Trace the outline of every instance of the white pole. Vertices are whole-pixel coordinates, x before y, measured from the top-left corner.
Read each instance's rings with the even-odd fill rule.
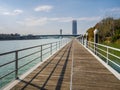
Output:
[[[98,40],[98,30],[96,28],[94,31],[94,53],[96,54],[97,51],[96,51]]]

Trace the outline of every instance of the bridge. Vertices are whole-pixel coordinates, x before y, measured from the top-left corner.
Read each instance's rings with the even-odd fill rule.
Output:
[[[0,65],[0,67],[2,67],[9,64],[14,62],[15,64],[15,78],[16,80],[11,83],[3,88],[5,90],[120,90],[120,73],[119,75],[120,66],[119,64],[114,62],[110,60],[109,55],[109,54],[114,56],[119,59],[120,59],[120,57],[116,55],[111,54],[108,49],[112,49],[114,48],[108,47],[106,48],[108,48],[106,53],[108,54],[106,59],[103,60],[98,57],[100,55],[99,48],[96,49],[98,53],[94,52],[93,46],[94,46],[92,42],[88,42],[85,44],[86,40],[85,43],[80,36],[79,38],[75,38],[70,41],[61,41],[42,45],[33,47],[31,47],[20,50],[0,54],[0,56],[12,53],[15,53],[16,60],[3,64],[5,65]],[[35,58],[40,58],[40,62],[32,68],[26,73],[24,73],[21,75],[19,75],[20,69],[25,66],[29,66],[27,65],[35,60],[36,59],[31,60],[22,66],[19,67],[19,63],[18,61],[24,58],[32,55],[36,53],[39,53],[40,56]],[[40,51],[36,51],[32,53],[22,57],[18,58],[19,53],[24,51],[25,50],[35,48],[37,48],[40,47]],[[45,59],[43,55],[47,54],[49,52],[51,56]],[[12,71],[7,74],[1,77],[0,78],[1,79],[13,73],[13,71]],[[44,52],[44,50],[48,49],[48,47],[49,47],[49,51]],[[44,45],[45,47],[46,45],[50,45],[49,46],[45,48],[43,49]],[[119,52],[120,52],[120,50],[119,49],[115,49]],[[57,51],[53,53],[54,50],[58,50]],[[102,45],[101,45],[101,46],[105,47]]]
[[[63,37],[61,38],[67,37],[68,38],[73,37],[77,37],[82,35],[80,34],[74,34],[76,35],[70,34],[60,34],[62,35],[58,34],[55,34],[51,35],[35,35],[36,37],[43,38],[51,38],[49,37],[54,38],[59,38]]]

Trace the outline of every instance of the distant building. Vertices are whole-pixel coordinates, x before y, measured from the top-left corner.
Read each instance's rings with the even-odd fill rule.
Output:
[[[60,35],[62,35],[62,29],[60,29]]]
[[[72,33],[73,35],[77,35],[77,22],[78,21],[74,20],[72,22]]]

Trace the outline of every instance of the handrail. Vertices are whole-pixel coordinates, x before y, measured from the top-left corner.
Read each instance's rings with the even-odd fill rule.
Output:
[[[44,59],[43,56],[47,54],[52,55],[50,54],[54,54],[52,53],[59,49],[63,46],[67,44],[70,40],[63,40],[61,39],[60,41],[48,43],[40,45],[30,47],[16,50],[8,52],[2,53],[0,53],[0,57],[4,57],[5,55],[5,58],[7,54],[8,55],[12,54],[16,57],[15,58],[14,60],[11,60],[5,63],[0,64],[0,70],[3,66],[4,67],[13,63],[15,63],[14,65],[15,69],[10,71],[10,73],[7,69],[6,71],[8,71],[7,73],[2,75],[2,77],[0,74],[0,82],[1,84],[1,80],[6,77],[14,73],[15,73],[15,77],[14,77],[15,79],[19,78],[19,74],[18,73],[20,69],[39,59],[40,57],[40,61],[38,62],[40,62]],[[22,53],[27,50],[31,50],[35,48],[39,48],[40,49],[36,51],[32,51],[32,53],[25,55],[21,57],[19,57],[19,53]],[[25,63],[20,65],[19,62],[20,61],[28,57],[29,57],[32,56],[33,58]],[[38,56],[35,56],[35,59],[33,55],[36,55]],[[40,55],[37,55],[38,53]],[[1,85],[0,87],[1,89]]]
[[[88,41],[88,43],[92,43],[98,45],[96,46],[100,46],[110,49],[115,50],[120,52],[120,49],[112,47],[105,45],[103,45],[101,44]],[[115,57],[118,56],[116,57],[120,59],[120,56],[115,55],[109,52],[107,53],[110,54]],[[105,52],[107,51],[100,49],[104,52]],[[99,49],[101,48],[95,47]]]
[[[120,49],[112,47],[105,45],[97,43],[94,44],[101,46],[112,49],[119,51],[120,51]],[[89,40],[88,42],[90,42]]]
[[[120,73],[120,49],[116,48],[101,44],[97,43],[96,43],[89,41],[87,41],[87,40],[83,42],[86,44],[84,44],[86,48],[90,49],[90,50],[103,60],[104,62],[115,70],[119,73]],[[78,40],[79,40],[82,45],[83,43],[82,38],[78,38]],[[114,52],[119,52],[116,54],[112,53]]]
[[[27,47],[29,48],[20,49],[8,52],[2,53],[0,53],[0,56],[7,54],[13,53],[17,51],[19,51],[17,52],[21,51],[33,48],[40,47],[41,45],[36,45],[38,46]],[[47,43],[48,44],[42,44],[43,47],[44,46],[50,44],[52,43]],[[57,43],[55,42],[51,42],[53,43]]]

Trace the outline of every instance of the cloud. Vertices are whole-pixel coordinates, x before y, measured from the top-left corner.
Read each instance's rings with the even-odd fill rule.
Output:
[[[52,21],[63,22],[70,22],[75,18],[69,17],[61,17],[57,18],[49,18],[48,20]]]
[[[107,11],[116,12],[120,12],[120,7],[114,7],[116,8],[107,9]]]
[[[96,21],[101,19],[101,17],[99,16],[95,17],[83,17],[76,19],[79,21]]]
[[[34,9],[34,11],[40,12],[38,11],[43,12],[48,12],[52,10],[53,8],[53,6],[49,5],[41,5],[43,6],[39,6]]]
[[[101,17],[82,17],[78,18],[68,17],[62,17],[58,18],[50,18],[49,20],[53,21],[64,22],[71,22],[72,20],[83,21],[96,21],[101,19]]]
[[[74,21],[74,19],[78,21],[96,21],[100,20],[100,17],[83,17],[79,18],[67,17],[55,17],[51,18],[45,17],[35,18],[37,17],[33,17],[31,18],[27,18],[22,21],[18,21],[17,23],[25,26],[32,26],[30,27],[37,26],[42,26],[48,24],[46,23],[57,22],[72,22],[73,19]]]
[[[120,16],[120,7],[115,7],[113,8],[109,8],[102,10],[104,9],[99,10],[106,15],[111,16],[117,16],[115,15]]]
[[[18,23],[25,26],[42,26],[50,22],[54,22],[52,21],[57,22],[69,22],[73,20],[71,17],[67,17],[57,18],[53,18],[43,17],[37,18],[33,17],[31,18],[27,18],[22,21],[18,21],[17,23]]]
[[[46,17],[42,17],[38,19],[39,18],[33,18],[35,17],[31,18],[27,18],[23,21],[20,21],[16,22],[18,23],[25,26],[42,26],[46,24],[47,22],[47,18]]]
[[[18,15],[23,13],[23,11],[18,9],[14,10],[12,12],[6,11],[1,14],[5,15],[9,15],[13,16]]]
[[[10,11],[4,9],[0,9],[0,15],[6,15],[13,16],[18,15],[23,13],[23,11],[19,9],[16,9],[10,12]]]
[[[1,7],[0,8],[0,12],[7,10]]]
[[[22,14],[24,12],[21,10],[17,9],[13,11],[14,16],[15,15]]]

